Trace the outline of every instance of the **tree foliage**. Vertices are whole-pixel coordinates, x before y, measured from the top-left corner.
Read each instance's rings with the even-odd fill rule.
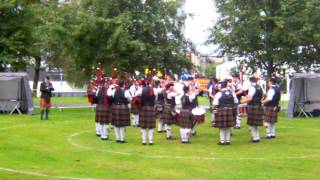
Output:
[[[252,67],[257,66],[266,70],[267,75],[271,76],[273,72],[280,71],[285,64],[298,70],[302,68],[308,69],[313,64],[320,62],[320,1],[316,0],[264,0],[250,1],[228,0],[215,0],[218,11],[220,15],[219,19],[212,29],[212,34],[209,40],[210,43],[219,44],[223,52],[244,58],[246,63]]]

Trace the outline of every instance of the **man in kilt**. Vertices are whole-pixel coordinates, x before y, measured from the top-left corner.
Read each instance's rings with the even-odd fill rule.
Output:
[[[220,130],[220,141],[217,143],[220,145],[230,145],[231,141],[231,132],[236,122],[236,113],[235,115],[236,108],[235,104],[237,104],[238,100],[234,92],[231,90],[227,88],[228,83],[227,81],[223,81],[222,83],[221,81],[221,91],[217,93],[213,101],[213,107],[217,107],[217,110],[215,114],[215,122],[214,127],[219,128]]]
[[[166,135],[167,140],[171,140],[172,138],[172,125],[175,124],[175,113],[176,115],[175,106],[176,106],[175,99],[176,96],[179,96],[179,94],[174,88],[174,84],[172,83],[170,83],[166,85],[165,103],[163,113],[161,119],[165,125]]]
[[[164,96],[164,92],[163,94],[164,89],[161,86],[159,81],[157,81],[156,80],[154,89],[155,97],[156,97],[155,101],[156,117],[159,118],[158,127],[158,133],[160,133],[164,132],[164,124],[161,118],[163,113],[164,107],[164,100],[165,102]]]
[[[49,118],[49,112],[51,107],[51,103],[52,91],[54,91],[54,89],[51,82],[50,83],[50,79],[47,75],[47,77],[45,77],[44,82],[42,82],[40,86],[41,96],[40,104],[41,114],[40,118],[41,120],[45,119],[48,120]]]
[[[234,73],[232,76],[233,89],[236,95],[239,102],[240,102],[240,100],[243,94],[243,91],[240,79],[240,77],[239,73]],[[235,129],[240,129],[241,127],[241,117],[239,109],[240,106],[238,106],[237,109],[237,113]]]
[[[257,79],[254,77],[249,78],[251,85],[249,88],[249,91],[247,96],[246,101],[248,104],[248,118],[247,123],[250,127],[252,136],[252,142],[256,143],[260,141],[260,137],[259,133],[258,126],[263,126],[264,112],[261,103],[263,95],[263,91],[261,87],[257,84]]]
[[[267,97],[261,102],[264,104],[265,108],[265,120],[267,124],[268,122],[267,133],[267,138],[270,139],[274,138],[276,137],[275,128],[275,124],[276,124],[278,120],[279,102],[281,98],[281,93],[279,88],[277,87],[275,79],[271,79],[268,81],[268,85],[269,89],[267,92]]]
[[[178,125],[181,127],[180,130],[180,134],[182,143],[190,143],[189,136],[190,138],[192,127],[193,129],[193,117],[191,112],[193,108],[192,105],[192,103],[195,98],[196,97],[194,93],[191,92],[188,86],[184,86],[183,90],[184,92],[184,94],[181,99],[182,107],[180,111],[179,117],[179,121]]]
[[[112,98],[107,96],[108,84],[108,82],[104,83],[103,81],[103,86],[99,88],[97,93],[97,97],[96,114],[96,118],[95,116],[96,122],[100,123],[100,136],[102,140],[108,140],[109,138],[109,126],[108,126],[111,121],[111,114],[110,107],[112,103]]]
[[[132,98],[128,90],[125,90],[124,85],[124,81],[120,81],[119,86],[117,87],[111,86],[108,91],[108,96],[109,96],[113,97],[114,101],[113,101],[111,117],[112,117],[112,125],[114,126],[115,134],[115,138],[117,143],[125,143],[125,130],[126,126],[130,126],[130,111],[128,105]]]
[[[142,88],[137,81],[130,87],[129,91],[132,97],[131,106],[131,112],[133,115],[133,125],[134,127],[138,127],[139,123],[139,110],[141,103],[141,94]]]
[[[154,129],[156,125],[156,121],[155,102],[155,97],[152,85],[146,84],[142,91],[141,98],[141,108],[139,114],[139,125],[141,129],[142,135],[142,145],[146,145],[147,138],[147,134],[148,134],[149,140],[149,145],[153,145],[153,137]]]

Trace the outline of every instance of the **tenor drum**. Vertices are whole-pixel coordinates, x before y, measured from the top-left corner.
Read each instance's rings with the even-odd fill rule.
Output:
[[[195,120],[195,123],[202,124],[205,122],[205,109],[201,108],[194,108],[191,113],[192,113],[193,116]]]

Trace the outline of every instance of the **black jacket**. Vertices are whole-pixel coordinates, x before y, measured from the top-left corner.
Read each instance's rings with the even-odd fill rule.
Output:
[[[41,94],[41,98],[47,98],[45,99],[53,97],[52,96],[52,91],[54,91],[54,89],[51,83],[48,84],[50,85],[46,85],[46,83],[44,82],[42,82],[40,88]]]

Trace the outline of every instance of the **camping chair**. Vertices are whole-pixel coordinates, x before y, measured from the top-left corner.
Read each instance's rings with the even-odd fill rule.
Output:
[[[11,100],[9,101],[14,103],[14,106],[10,113],[10,116],[15,110],[20,114],[22,114],[20,110],[20,101],[16,100]]]
[[[307,112],[303,109],[305,109],[305,106],[306,102],[300,102],[302,103],[298,103],[296,104],[298,108],[298,112],[299,112],[298,116],[301,116],[303,114],[305,117],[310,118],[308,117],[313,117],[311,113],[309,112]]]

